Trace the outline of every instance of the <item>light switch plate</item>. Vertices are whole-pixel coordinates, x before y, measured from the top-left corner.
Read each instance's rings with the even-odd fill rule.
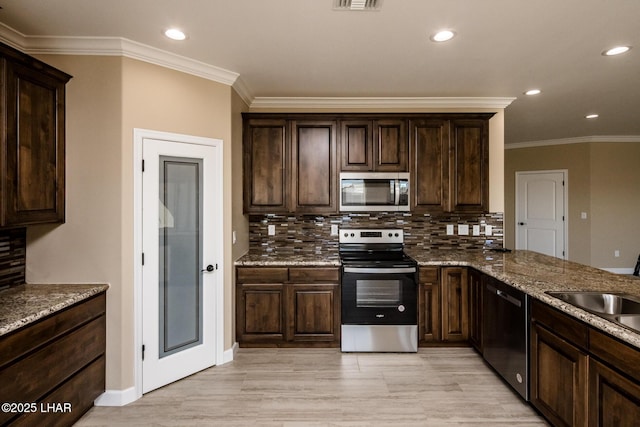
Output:
[[[492,236],[492,228],[494,228],[490,225],[485,225],[485,236]]]
[[[458,235],[469,235],[469,226],[466,224],[459,224],[458,227]]]
[[[587,212],[581,212],[581,219],[587,219]]]
[[[270,236],[274,236],[275,234],[275,225],[268,225],[268,235]]]
[[[475,236],[479,236],[480,234],[480,225],[473,225],[472,230],[473,228],[473,235]]]
[[[333,236],[338,235],[339,231],[338,226],[337,224],[332,224],[331,227],[331,235]]]
[[[446,231],[447,235],[454,235],[454,225],[450,224],[449,223],[446,227]]]

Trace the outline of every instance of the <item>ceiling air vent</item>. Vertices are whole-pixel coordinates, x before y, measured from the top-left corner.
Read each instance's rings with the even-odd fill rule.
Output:
[[[351,11],[375,11],[380,10],[382,4],[382,0],[334,0],[334,10]]]

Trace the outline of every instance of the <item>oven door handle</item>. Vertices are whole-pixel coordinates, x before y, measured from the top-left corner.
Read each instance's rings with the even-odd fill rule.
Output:
[[[356,267],[344,267],[343,269],[345,273],[370,273],[374,274],[379,273],[387,274],[402,273],[414,273],[417,271],[416,267],[408,267],[386,268],[378,268]]]

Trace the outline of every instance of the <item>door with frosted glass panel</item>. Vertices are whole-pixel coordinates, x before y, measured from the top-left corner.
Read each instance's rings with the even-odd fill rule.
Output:
[[[143,278],[143,392],[147,392],[206,368],[215,364],[215,296],[218,268],[215,250],[216,228],[219,224],[220,208],[215,202],[220,187],[216,181],[217,147],[151,139],[144,139],[143,144],[144,169],[143,176],[143,249],[144,255]]]

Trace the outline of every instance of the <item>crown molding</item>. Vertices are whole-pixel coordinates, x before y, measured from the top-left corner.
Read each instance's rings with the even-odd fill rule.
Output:
[[[635,143],[640,142],[640,135],[631,135],[627,136],[623,135],[594,135],[592,136],[588,136],[568,138],[547,140],[518,142],[505,144],[505,149],[513,149],[537,147],[561,145],[585,143],[627,143],[631,142]]]
[[[124,38],[114,37],[70,37],[26,36],[0,22],[0,39],[15,48],[29,54],[80,55],[121,56],[138,60],[186,73],[231,86],[237,81],[239,74],[228,70],[207,64],[203,62],[172,53]]]
[[[517,98],[505,97],[255,97],[250,104],[250,109],[276,109],[325,108],[392,108],[396,109],[421,108],[448,109],[448,108],[487,109],[501,110],[505,108]]]

